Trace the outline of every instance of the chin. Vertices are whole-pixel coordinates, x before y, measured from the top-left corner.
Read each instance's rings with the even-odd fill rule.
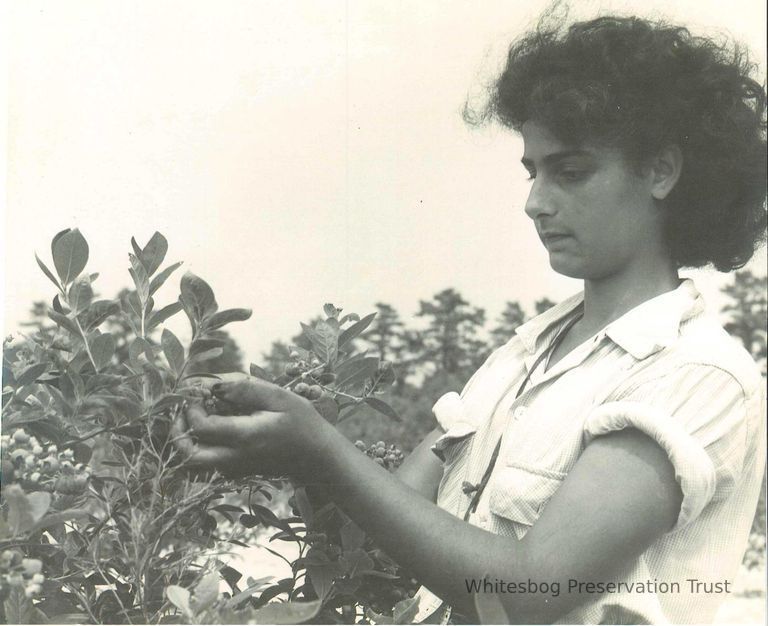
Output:
[[[550,258],[550,267],[557,273],[570,278],[579,279],[587,279],[591,278],[590,272],[579,263],[574,261],[573,259],[566,259],[551,255]]]

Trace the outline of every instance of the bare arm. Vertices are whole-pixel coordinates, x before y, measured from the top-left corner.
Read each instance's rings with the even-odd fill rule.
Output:
[[[395,473],[396,477],[403,483],[419,493],[430,501],[436,502],[438,487],[443,474],[443,464],[430,449],[432,445],[444,432],[438,426],[427,435],[405,460]]]
[[[216,467],[233,474],[281,472],[323,483],[336,503],[391,556],[431,590],[469,616],[473,615],[473,599],[467,588],[467,580],[497,579],[509,581],[530,579],[557,582],[565,592],[569,580],[607,582],[673,526],[679,513],[682,496],[670,460],[654,440],[632,428],[596,438],[589,444],[535,524],[521,541],[497,535],[465,522],[436,506],[419,491],[421,479],[409,486],[361,454],[348,440],[316,413],[308,402],[260,380],[227,387],[222,397],[239,397],[240,403],[262,408],[247,416],[206,416],[202,407],[190,407],[186,414],[198,444],[181,437],[178,445],[187,451],[192,463]],[[512,621],[523,623],[550,623],[593,596],[570,592],[555,597],[532,594],[500,594],[500,599]],[[177,433],[183,431],[183,424],[176,424]]]
[[[353,454],[352,445],[344,453],[325,456],[324,464],[334,500],[396,560],[414,574],[425,585],[468,616],[475,611],[465,582],[472,579],[531,580],[560,582],[562,593],[557,597],[528,594],[500,594],[500,598],[513,623],[549,623],[593,596],[567,592],[569,580],[605,582],[675,524],[682,499],[673,469],[664,452],[652,439],[634,429],[603,436],[590,444],[534,526],[522,541],[502,537],[468,524],[425,501],[415,490],[406,489],[380,468]],[[347,479],[352,474],[358,479],[352,482]]]

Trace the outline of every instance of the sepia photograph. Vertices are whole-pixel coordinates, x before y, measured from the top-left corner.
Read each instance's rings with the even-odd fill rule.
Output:
[[[757,0],[483,0],[3,0],[0,4],[2,136],[2,403],[0,449],[0,624],[765,624],[766,620],[766,354],[768,319],[766,232],[766,4]]]

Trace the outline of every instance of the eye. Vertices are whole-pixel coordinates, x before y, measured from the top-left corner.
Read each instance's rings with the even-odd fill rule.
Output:
[[[558,176],[562,179],[568,182],[575,182],[580,181],[587,177],[588,173],[586,170],[577,169],[573,169],[569,168],[558,171]]]

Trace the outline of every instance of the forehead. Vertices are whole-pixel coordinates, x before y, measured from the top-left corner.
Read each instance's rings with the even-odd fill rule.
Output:
[[[549,155],[562,152],[585,149],[583,145],[563,142],[553,135],[547,128],[536,122],[528,120],[524,123],[521,129],[521,133],[524,143],[524,160],[537,161]]]

